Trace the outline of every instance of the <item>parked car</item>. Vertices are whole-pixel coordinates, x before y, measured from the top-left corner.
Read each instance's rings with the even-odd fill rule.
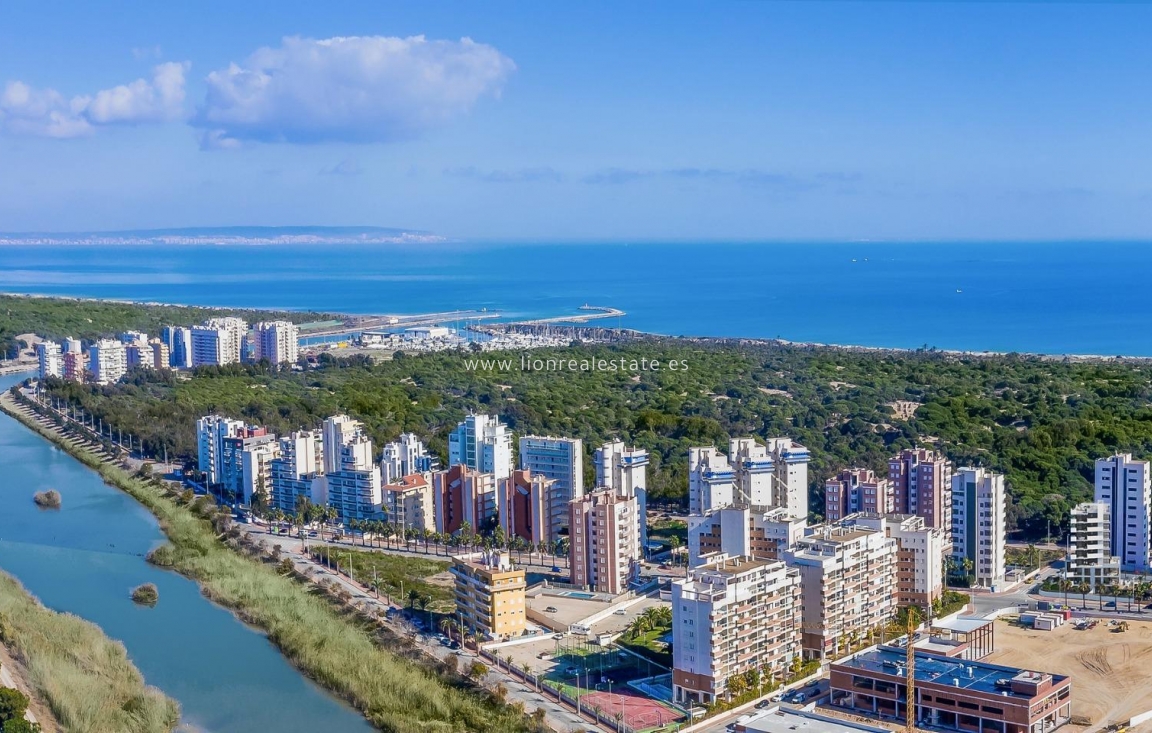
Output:
[[[768,699],[765,699],[758,702],[755,706],[755,708],[760,710],[764,709],[768,707],[772,704],[772,701]]]
[[[627,613],[626,609],[621,608],[623,609],[618,609],[613,613],[618,616],[622,616],[627,615]]]
[[[560,573],[561,571],[560,567],[555,565],[551,567],[551,572],[556,573]]]
[[[545,613],[557,613],[558,609],[554,606],[550,606],[545,608]]]
[[[813,679],[806,683],[804,687],[815,687],[820,684],[820,680],[818,677],[817,679]]]
[[[775,693],[768,699],[774,703],[781,702],[786,694],[782,693]]]
[[[795,692],[791,697],[789,701],[793,704],[800,704],[806,701],[807,697],[806,693],[800,692]]]

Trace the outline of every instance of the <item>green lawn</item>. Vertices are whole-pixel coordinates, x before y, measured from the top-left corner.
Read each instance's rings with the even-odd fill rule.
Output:
[[[666,644],[657,640],[669,632],[668,628],[659,627],[634,638],[630,638],[630,633],[626,632],[616,640],[617,644],[630,650],[650,660],[655,663],[670,669],[672,665],[672,655],[671,648]]]

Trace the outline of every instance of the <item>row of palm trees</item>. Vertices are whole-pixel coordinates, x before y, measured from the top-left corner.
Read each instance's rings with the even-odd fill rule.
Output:
[[[1098,596],[1098,609],[1103,611],[1104,597],[1121,598],[1126,599],[1128,612],[1132,611],[1133,604],[1142,604],[1152,593],[1152,581],[1141,578],[1129,583],[1109,582],[1097,586],[1083,581],[1077,582],[1067,577],[1061,577],[1056,584],[1057,588],[1064,593],[1064,605],[1067,606],[1069,593],[1081,594],[1082,604],[1086,609],[1087,605],[1086,596],[1090,593]]]
[[[450,555],[455,552],[498,549],[516,553],[518,562],[522,562],[524,553],[563,557],[567,566],[568,538],[562,538],[554,542],[532,543],[517,535],[508,535],[499,525],[490,531],[479,533],[474,530],[469,522],[464,522],[456,532],[442,533],[427,529],[418,529],[391,522],[386,519],[361,520],[351,519],[346,525],[355,543],[357,535],[362,546],[411,550],[422,547],[425,554]],[[271,522],[289,523],[302,533],[306,527],[318,526],[320,538],[323,542],[325,526],[340,516],[333,506],[314,504],[304,497],[298,499],[296,513],[290,515],[278,508],[260,510],[254,507],[252,512]]]

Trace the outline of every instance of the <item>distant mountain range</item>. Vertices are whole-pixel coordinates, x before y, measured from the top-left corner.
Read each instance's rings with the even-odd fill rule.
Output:
[[[280,227],[236,226],[232,227],[202,227],[138,230],[78,232],[36,232],[0,233],[0,244],[29,245],[66,245],[215,244],[237,245],[362,243],[366,244],[431,243],[446,241],[444,237],[422,231],[394,228],[372,227],[290,226]]]

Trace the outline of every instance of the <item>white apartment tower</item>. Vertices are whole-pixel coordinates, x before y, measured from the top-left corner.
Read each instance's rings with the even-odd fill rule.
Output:
[[[965,559],[970,560],[976,586],[991,587],[1003,580],[1005,573],[1006,519],[1006,496],[1004,476],[981,468],[963,467],[954,472],[951,480],[953,557],[961,564]]]
[[[1147,573],[1151,570],[1149,523],[1152,513],[1152,486],[1148,461],[1133,460],[1131,454],[1119,454],[1095,461],[1095,502],[1108,505],[1111,519],[1111,554],[1120,558],[1122,569],[1127,572]]]
[[[266,321],[257,323],[253,328],[254,357],[256,361],[267,360],[273,365],[288,364],[295,364],[298,358],[299,330],[296,324],[286,321]]]
[[[647,554],[648,538],[646,516],[647,506],[646,474],[650,456],[646,450],[638,448],[629,448],[621,441],[611,441],[605,443],[594,452],[595,480],[595,488],[610,488],[625,496],[635,496],[637,503],[638,531],[642,554]]]
[[[42,381],[49,377],[59,378],[63,376],[64,369],[62,352],[59,344],[51,341],[42,341],[35,346],[38,359],[38,377]]]
[[[227,346],[226,351],[222,351],[222,363],[236,363],[241,361],[243,344],[249,330],[249,326],[243,319],[235,317],[220,317],[207,319],[203,325],[210,329],[214,329],[229,334],[226,340]]]
[[[1120,558],[1112,554],[1112,532],[1111,509],[1110,504],[1086,502],[1078,505],[1071,510],[1071,527],[1067,568],[1067,578],[1076,584],[1085,583],[1094,594],[1097,588],[1117,583],[1121,576]]]
[[[539,475],[554,482],[547,493],[548,501],[546,508],[546,535],[551,538],[559,537],[562,531],[568,528],[570,502],[584,495],[583,468],[584,455],[581,439],[534,436],[522,436],[519,440],[519,469],[530,471],[532,475]]]
[[[496,480],[505,479],[510,476],[513,468],[511,431],[494,416],[486,415],[470,415],[458,425],[456,430],[449,434],[449,466],[463,465],[475,471],[492,474]]]
[[[89,372],[93,382],[104,385],[112,384],[120,380],[127,372],[127,354],[124,344],[117,340],[109,339],[101,339],[89,347]]]
[[[279,439],[279,456],[270,462],[271,505],[290,515],[294,515],[302,498],[313,504],[327,504],[327,486],[323,468],[323,432],[318,430],[294,432]]]
[[[326,419],[323,426],[324,458],[329,505],[336,508],[343,522],[375,518],[380,513],[383,500],[379,466],[373,462],[373,445],[360,423],[345,415],[341,415]]]
[[[729,679],[753,670],[766,674],[783,674],[789,669],[791,660],[801,654],[799,574],[782,562],[744,558],[723,558],[691,571],[689,577],[672,582],[673,639],[673,700],[682,705],[710,704],[727,693]]]
[[[641,555],[635,514],[637,505],[635,497],[624,497],[612,489],[603,489],[586,494],[570,503],[570,571],[572,584],[605,593],[618,594],[626,591],[630,582],[638,577]]]
[[[234,420],[218,415],[210,415],[198,419],[196,423],[198,450],[198,466],[200,471],[206,474],[206,484],[221,484],[224,474],[223,460],[224,452],[223,441],[227,438],[235,437],[246,427],[242,421]]]
[[[751,438],[730,440],[728,457],[713,447],[689,449],[689,506],[691,514],[703,514],[726,506],[737,505],[761,508],[782,506],[792,517],[808,517],[807,469],[809,456],[806,448],[788,438],[771,438],[764,445]]]
[[[233,341],[234,335],[232,331],[226,328],[203,325],[193,327],[189,330],[191,350],[188,366],[192,367],[220,365],[239,362],[240,345]]]
[[[785,554],[786,563],[800,571],[802,602],[802,645],[806,656],[819,659],[839,656],[844,650],[844,643],[854,638],[862,639],[871,631],[891,620],[897,608],[897,541],[882,532],[859,526],[825,525],[810,529],[810,535],[800,540],[794,549]]]
[[[382,480],[386,485],[396,482],[406,476],[416,473],[428,473],[438,470],[438,460],[428,452],[422,441],[414,433],[403,433],[397,440],[386,444],[383,448],[381,464],[380,463]]]

